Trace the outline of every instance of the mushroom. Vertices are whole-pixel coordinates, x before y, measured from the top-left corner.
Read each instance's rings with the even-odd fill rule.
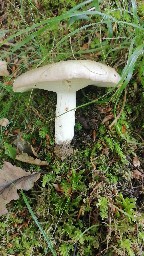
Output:
[[[56,108],[55,129],[55,143],[59,145],[66,144],[64,145],[69,145],[74,136],[75,117],[76,99],[76,91],[77,91],[89,85],[94,85],[102,87],[112,87],[116,86],[120,79],[119,74],[112,68],[104,64],[89,60],[69,60],[67,61],[61,61],[57,63],[51,64],[31,70],[19,76],[15,81],[13,85],[13,90],[16,92],[22,92],[37,88],[55,92],[57,93],[57,104]]]

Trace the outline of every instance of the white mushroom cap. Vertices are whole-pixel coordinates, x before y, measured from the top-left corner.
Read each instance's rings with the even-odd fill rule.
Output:
[[[55,92],[77,91],[89,85],[94,85],[104,87],[112,87],[116,85],[119,81],[120,77],[116,71],[112,68],[104,64],[89,60],[70,60],[66,61],[63,61],[34,69],[23,74],[16,79],[13,86],[13,90],[16,92],[22,92],[36,88],[47,90]]]
[[[75,117],[76,99],[76,91],[77,91],[89,85],[94,85],[104,87],[111,87],[115,86],[119,82],[120,78],[119,74],[112,68],[104,64],[89,60],[70,60],[66,61],[62,61],[57,63],[47,65],[27,72],[18,77],[15,81],[12,89],[16,92],[22,92],[37,88],[55,92],[57,93],[57,105],[56,109],[55,132],[55,140],[56,144],[69,144],[74,136]]]

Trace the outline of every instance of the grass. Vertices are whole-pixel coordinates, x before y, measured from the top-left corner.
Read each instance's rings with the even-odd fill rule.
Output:
[[[44,0],[40,1],[26,0],[28,1],[4,1],[2,12],[3,26],[0,33],[1,59],[7,61],[10,77],[0,79],[0,118],[7,117],[10,121],[8,128],[1,128],[0,139],[0,165],[6,160],[27,170],[44,172],[40,180],[31,191],[20,194],[20,200],[8,204],[9,213],[1,218],[0,225],[1,233],[0,237],[1,241],[0,246],[1,255],[59,255],[66,256],[71,255],[75,256],[100,255],[143,255],[144,248],[143,215],[144,200],[142,176],[136,177],[135,169],[143,175],[143,137],[144,121],[143,110],[144,96],[143,92],[144,80],[144,35],[143,19],[144,15],[144,5],[141,0],[138,4],[135,0],[114,3],[95,1],[85,1],[79,4],[77,0],[69,1],[57,1],[53,4]],[[55,94],[37,90],[23,94],[13,93],[12,88],[13,80],[22,73],[32,68],[56,61],[71,59],[88,59],[102,62],[115,67],[122,77],[120,82],[121,86],[113,89],[106,89],[89,87],[77,93],[77,103],[75,135],[73,143],[75,150],[74,155],[62,161],[54,155],[54,121],[56,98]],[[13,149],[16,149],[13,143],[18,133],[21,132],[23,139],[31,144],[38,151],[39,157],[47,161],[49,165],[47,168],[21,163],[14,159]],[[140,166],[134,165],[134,156],[140,160]],[[104,122],[104,119],[113,114],[113,118]]]

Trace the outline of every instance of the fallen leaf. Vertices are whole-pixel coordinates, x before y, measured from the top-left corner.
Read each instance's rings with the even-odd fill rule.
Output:
[[[89,48],[89,44],[87,43],[86,43],[82,45],[81,49],[83,50],[87,50]]]
[[[95,128],[92,133],[93,141],[94,143],[96,140],[96,138],[97,134]]]
[[[58,184],[53,184],[53,186],[57,192],[59,192],[63,193],[64,192],[60,185]]]
[[[85,206],[83,205],[82,205],[79,210],[77,218],[78,221],[80,217],[82,215],[84,215]]]
[[[117,209],[115,206],[115,204],[114,206],[111,202],[109,205],[111,209],[111,210],[113,213],[117,213],[118,210]]]
[[[7,63],[5,61],[1,61],[0,59],[0,76],[8,76],[9,74],[8,70],[7,69]]]
[[[99,106],[101,107],[98,106],[98,111],[101,113],[107,113],[111,111],[112,109],[112,108],[108,106],[107,107],[103,107]]]
[[[108,158],[109,154],[109,149],[110,148],[106,147],[102,149],[102,154],[106,155]]]
[[[144,176],[141,172],[136,169],[136,170],[133,171],[132,175],[134,179],[138,180],[144,177]]]
[[[36,152],[30,143],[29,143],[23,139],[21,134],[20,132],[17,136],[17,137],[13,142],[14,145],[16,146],[19,153],[27,153],[28,155],[38,157],[37,153]]]
[[[22,168],[14,166],[10,163],[8,162],[4,162],[2,169],[0,171],[0,215],[6,214],[8,212],[6,208],[6,204],[13,200],[17,200],[19,197],[17,190],[22,189],[27,191],[28,190],[32,188],[34,184],[40,177],[40,173],[32,173],[24,171]]]
[[[7,127],[9,124],[9,120],[7,118],[4,118],[0,119],[0,126],[5,127]]]
[[[13,134],[16,135],[18,135],[20,133],[20,129],[19,128],[14,130],[13,129]]]
[[[136,155],[133,159],[133,163],[134,167],[140,167],[140,162],[137,156]]]
[[[125,134],[127,129],[126,130],[126,126],[124,125],[122,125],[122,133]]]
[[[66,192],[63,187],[59,184],[54,183],[53,186],[57,192],[59,192],[63,194],[66,193],[67,195],[71,195],[72,191],[72,190],[71,186]]]
[[[107,122],[112,119],[113,119],[114,115],[113,117],[113,114],[110,114],[108,115],[103,119],[102,124],[106,123]]]
[[[23,153],[15,156],[17,157],[15,159],[20,161],[23,162],[36,165],[41,166],[46,166],[49,164],[45,161],[43,161],[37,158],[34,158],[30,156],[26,153]]]

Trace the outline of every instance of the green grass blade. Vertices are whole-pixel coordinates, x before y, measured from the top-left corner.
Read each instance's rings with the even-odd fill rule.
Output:
[[[136,23],[139,23],[139,19],[137,13],[137,4],[135,0],[131,0],[132,8],[132,10],[135,20]]]
[[[118,90],[114,93],[112,97],[114,100],[114,102],[116,98],[116,100],[114,108],[114,114],[116,118],[116,111],[120,96],[122,95],[122,93],[126,88],[128,84],[132,77],[136,62],[139,56],[143,55],[144,53],[144,45],[140,45],[140,46],[136,48],[136,49],[133,53],[129,58],[127,64],[123,70],[122,76],[120,81],[119,84],[122,84]]]
[[[55,249],[54,251],[53,245],[50,239],[42,228],[40,224],[41,223],[39,223],[37,218],[32,210],[32,209],[24,193],[22,192],[21,192],[23,199],[29,211],[29,212],[31,215],[35,223],[38,227],[45,240],[47,243],[48,247],[50,250],[53,256],[56,256],[57,255]]]
[[[94,1],[92,0],[88,0],[86,1],[85,1],[75,6],[76,7],[71,8],[69,12],[73,12],[88,4]]]

